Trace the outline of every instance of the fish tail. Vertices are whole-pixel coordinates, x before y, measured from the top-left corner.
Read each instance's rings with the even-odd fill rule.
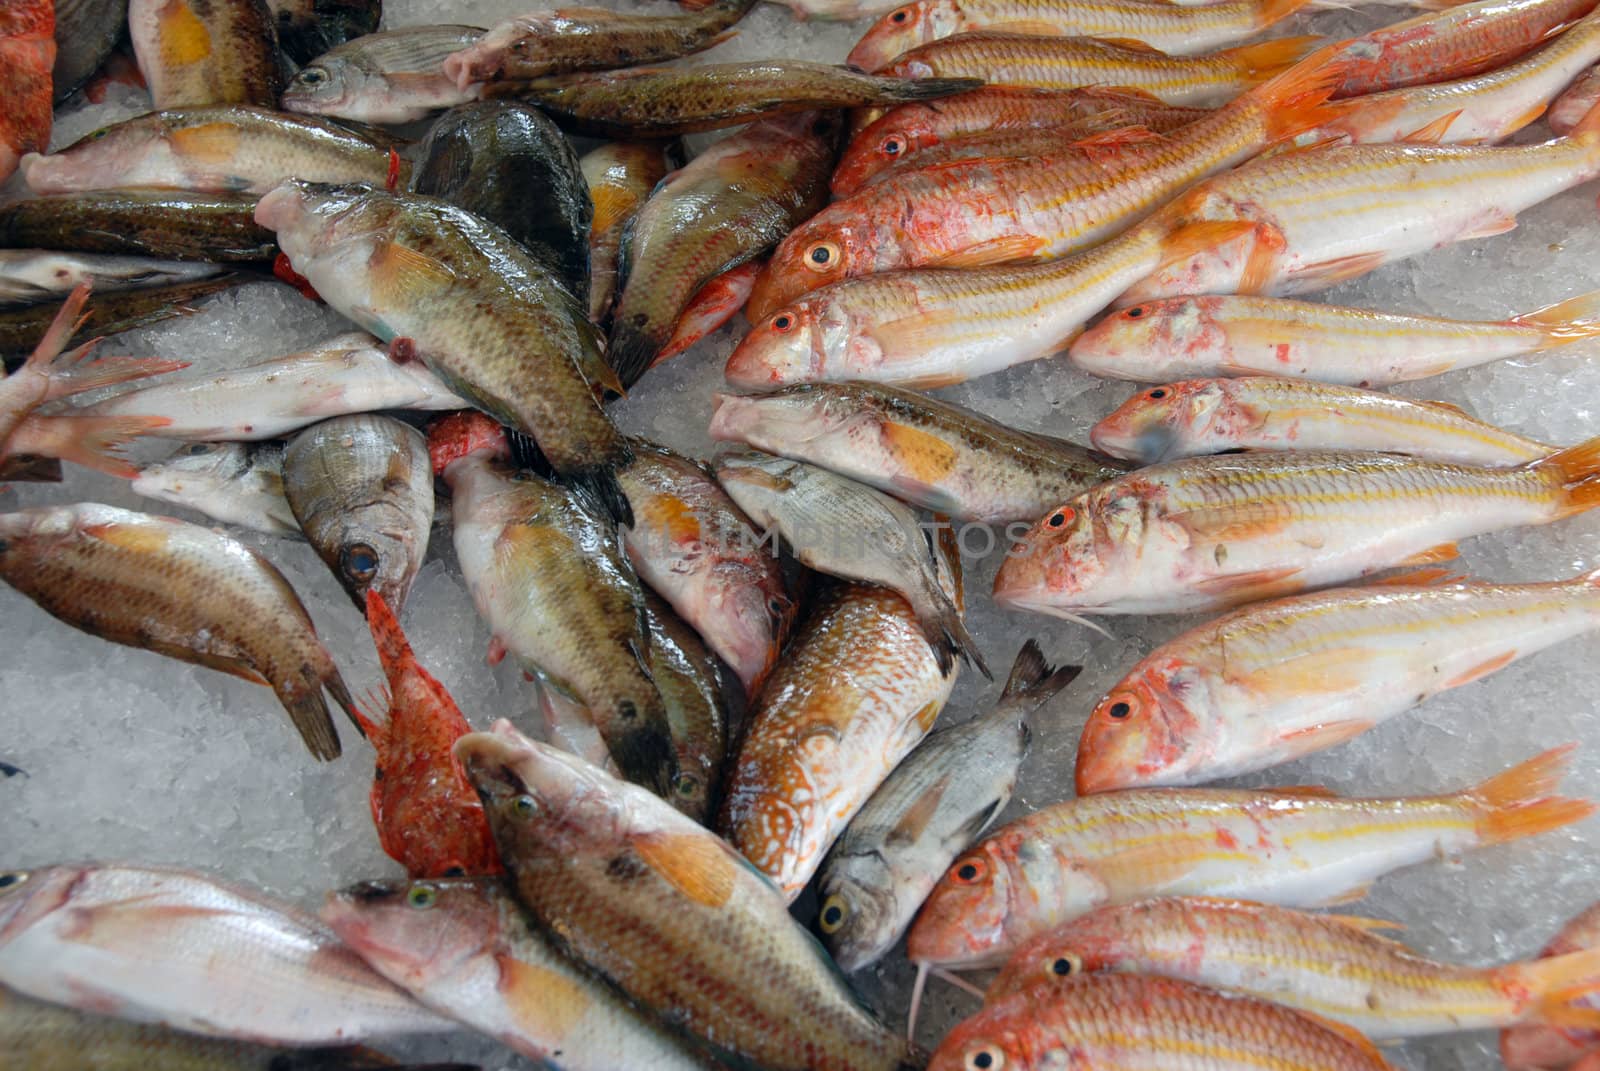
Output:
[[[1257,29],[1263,29],[1295,13],[1311,4],[1313,0],[1262,0],[1257,14],[1256,25]]]
[[[877,79],[878,87],[875,103],[884,104],[915,102],[949,96],[978,88],[984,84],[983,78],[931,78],[909,79],[882,77]]]
[[[1232,66],[1240,78],[1252,83],[1262,82],[1283,72],[1305,57],[1323,42],[1324,38],[1313,36],[1298,36],[1275,39],[1225,50],[1215,54],[1215,58]]]
[[[1316,52],[1249,92],[1241,100],[1259,111],[1265,124],[1265,136],[1269,143],[1293,137],[1346,115],[1354,106],[1349,102],[1330,103],[1330,99],[1345,76],[1348,64],[1341,57],[1340,46],[1328,46]]]
[[[667,333],[648,323],[638,325],[630,324],[622,315],[619,302],[619,309],[607,348],[606,359],[624,388],[631,388],[651,365],[668,340]]]
[[[1552,519],[1559,519],[1581,513],[1600,505],[1600,436],[1556,452],[1531,464],[1535,467],[1545,469],[1554,473],[1563,486],[1557,492],[1556,511]]]
[[[1552,796],[1567,771],[1578,745],[1568,744],[1545,752],[1491,778],[1465,793],[1464,797],[1477,811],[1477,829],[1480,845],[1490,845],[1521,839],[1572,824],[1589,816],[1597,809],[1589,800]]]
[[[189,362],[170,359],[115,356],[101,358],[52,373],[49,397],[52,400],[108,386],[145,378],[190,367]],[[99,342],[98,338],[78,347],[63,363],[74,361]]]
[[[1076,665],[1056,667],[1047,663],[1036,639],[1029,638],[1019,651],[1003,691],[1002,700],[1025,700],[1030,709],[1037,708],[1063,689],[1081,674],[1083,667]]]
[[[170,424],[171,418],[155,416],[115,416],[56,415],[28,418],[17,432],[18,452],[39,454],[54,457],[121,478],[135,479],[140,471],[122,455],[122,448],[138,437]],[[26,445],[36,442],[38,448],[31,449]]]
[[[1600,291],[1594,291],[1511,318],[1510,323],[1542,329],[1545,337],[1537,349],[1542,350],[1559,347],[1575,341],[1600,336]]]
[[[619,480],[615,468],[608,465],[596,465],[560,472],[570,486],[599,512],[618,524],[629,527],[634,525],[633,511]]]
[[[65,300],[43,336],[25,362],[27,366],[36,371],[47,372],[48,367],[61,353],[67,342],[79,329],[87,317],[83,311],[90,292],[90,283],[82,282],[75,287]],[[92,346],[92,342],[79,349],[77,356],[81,357]]]
[[[946,596],[934,589],[932,606],[923,607],[919,615],[921,626],[934,651],[941,673],[947,677],[953,668],[955,655],[961,655],[988,679],[993,680],[992,673],[982,657],[976,641],[965,627],[960,610]]]
[[[341,756],[341,745],[323,694],[324,681],[309,672],[302,677],[293,677],[273,684],[274,690],[312,755],[320,761],[329,761]],[[334,679],[325,683],[355,722],[354,704],[334,669]],[[334,682],[339,686],[335,692]]]
[[[1600,146],[1600,103],[1597,103],[1580,119],[1567,136],[1572,139],[1584,142],[1592,146]]]
[[[1591,948],[1567,954],[1511,965],[1497,972],[1504,987],[1514,993],[1526,993],[1531,1000],[1525,1019],[1553,1026],[1600,1030],[1600,1009],[1574,1006],[1574,1002],[1600,992],[1600,948]]]

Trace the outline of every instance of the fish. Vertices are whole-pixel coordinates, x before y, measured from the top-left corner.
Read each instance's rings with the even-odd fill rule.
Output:
[[[360,186],[338,187],[290,181],[261,199],[255,219],[275,232],[292,265],[329,304],[404,354],[414,354],[449,388],[498,421],[533,438],[557,474],[582,488],[613,518],[624,523],[631,519],[615,473],[631,459],[628,445],[595,396],[595,378],[604,372],[598,329],[587,319],[587,307],[506,233],[466,211],[433,198],[395,195]],[[481,307],[494,307],[494,317],[480,315]]]
[[[425,436],[414,427],[388,416],[368,413],[333,417],[297,433],[285,447],[282,470],[283,489],[299,527],[360,610],[369,606],[368,591],[376,591],[395,615],[401,613],[427,549],[434,515],[433,478]]]
[[[758,323],[809,291],[850,277],[916,267],[970,268],[1013,261],[1053,259],[1099,244],[1148,216],[1200,179],[1247,160],[1276,142],[1322,123],[1349,106],[1325,103],[1339,72],[1324,52],[1165,138],[1134,131],[1116,131],[1041,155],[1006,159],[984,159],[898,170],[818,213],[778,244],[750,299],[751,323]]]
[[[1155,382],[1192,377],[1265,375],[1306,379],[1365,388],[1388,386],[1508,358],[1541,354],[1581,340],[1600,337],[1600,291],[1500,321],[1466,321],[1383,312],[1289,299],[1240,295],[1165,298],[1127,306],[1109,314],[1072,341],[1067,352],[1072,364],[1099,377]]]
[[[1144,465],[1241,449],[1300,451],[1375,450],[1473,466],[1513,466],[1537,461],[1559,449],[1475,419],[1450,403],[1419,401],[1353,387],[1266,376],[1233,379],[1196,379],[1165,384],[1139,392],[1090,430],[1090,442],[1103,453]]]
[[[711,818],[720,799],[722,769],[728,745],[729,713],[716,661],[698,635],[672,609],[664,599],[647,589],[645,593],[651,676],[664,703],[671,731],[678,769],[672,785],[671,803],[679,810],[704,825]]]
[[[987,990],[986,1003],[995,1005],[1022,991],[1040,995],[1099,972],[1155,975],[1196,985],[1241,992],[1348,1026],[1375,1041],[1427,1036],[1531,1022],[1600,1027],[1600,1011],[1573,1007],[1569,1002],[1600,984],[1600,948],[1549,961],[1532,961],[1488,967],[1464,966],[1429,960],[1377,931],[1397,927],[1381,919],[1307,913],[1274,905],[1219,899],[1171,897],[1101,908],[1039,936],[1017,950]]]
[[[142,465],[129,488],[138,495],[200,511],[215,520],[274,535],[299,536],[302,532],[285,495],[283,481],[283,447],[278,444],[250,444],[241,442],[191,443],[164,460]]]
[[[1001,696],[992,711],[932,733],[896,768],[851,821],[824,861],[818,881],[818,930],[839,968],[851,974],[877,962],[900,940],[939,875],[989,827],[1008,804],[1031,739],[1027,716],[1058,694],[1082,671],[1079,666],[1048,666],[1036,641],[1029,639],[1019,652]]]
[[[419,664],[391,606],[376,586],[366,590],[364,611],[388,686],[375,689],[366,712],[357,712],[362,729],[378,755],[369,803],[384,851],[414,878],[498,876],[502,871],[482,805],[452,751],[455,741],[473,730],[446,688]]]
[[[491,101],[459,105],[435,121],[421,147],[420,162],[413,177],[412,191],[449,202],[500,228],[551,269],[577,299],[587,305],[589,281],[589,242],[593,209],[577,153],[562,133],[536,107],[512,101]]]
[[[1254,233],[1160,269],[1116,300],[1120,306],[1169,296],[1242,293],[1287,296],[1320,289],[1367,273],[1379,266],[1457,242],[1499,235],[1516,227],[1516,213],[1600,175],[1600,114],[1597,110],[1568,137],[1521,146],[1340,145],[1261,158],[1195,185],[1177,201],[1182,218],[1244,221],[1256,224]]]
[[[178,189],[204,193],[265,193],[292,176],[318,182],[385,182],[393,165],[389,146],[320,116],[296,116],[246,104],[150,112],[97,130],[57,153],[25,157],[20,168],[31,190],[41,194],[76,193],[128,187]],[[401,178],[410,165],[400,163]]]
[[[775,664],[792,627],[796,609],[775,552],[752,521],[700,463],[642,439],[633,441],[634,461],[619,474],[636,522],[621,529],[622,544],[638,576],[661,596],[735,672],[749,696],[754,694]]]
[[[1547,115],[1548,123],[1553,132],[1559,135],[1569,134],[1600,102],[1600,66],[1595,66],[1575,81],[1556,98]]]
[[[811,111],[761,120],[720,141],[661,182],[630,224],[619,262],[620,292],[616,302],[607,356],[625,387],[635,383],[670,340],[674,327],[698,290],[717,276],[764,253],[826,204],[828,179],[841,127],[834,117]]]
[[[706,1066],[661,1027],[652,1024],[576,962],[569,960],[539,928],[499,881],[470,878],[440,880],[387,880],[362,882],[329,895],[320,915],[342,940],[378,972],[428,1006],[491,1037],[533,1061],[547,1062],[559,1057],[563,1071],[613,1071],[624,1068],[658,1071],[692,1071]]]
[[[278,54],[275,19],[264,0],[128,0],[128,29],[139,69],[149,87],[154,107],[159,110],[229,104],[274,108],[283,86],[283,72]]]
[[[754,5],[755,0],[712,0],[679,14],[638,14],[591,7],[536,11],[499,22],[473,44],[464,46],[444,61],[443,72],[462,89],[485,81],[529,79],[574,72],[603,71],[665,62],[711,48],[736,35],[731,29]]]
[[[1007,427],[975,411],[911,391],[865,383],[799,385],[756,396],[716,394],[709,432],[714,440],[741,442],[756,449],[825,468],[883,491],[913,505],[962,520],[999,524],[1038,517],[1051,503],[1123,474],[1127,466],[1069,441]]]
[[[935,1052],[928,1071],[1003,1067],[1010,1071],[1045,1071],[1060,1053],[1092,1068],[1146,1066],[1181,1071],[1241,1071],[1268,1065],[1291,1071],[1391,1071],[1392,1066],[1372,1043],[1357,1033],[1266,1001],[1217,991],[1166,978],[1113,974],[1088,975],[1040,990],[1020,993],[986,1008],[952,1029]]]
[[[1549,1068],[1571,1066],[1571,1071],[1593,1071],[1594,1053],[1600,1053],[1600,1030],[1561,1028],[1545,1024],[1522,1024],[1503,1031],[1500,1038],[1500,1052],[1505,1065],[1511,1071],[1544,1071]],[[1540,958],[1562,957],[1600,947],[1600,903],[1584,910],[1570,920],[1540,952]],[[1584,1007],[1593,1008],[1596,1003],[1592,999],[1584,1002]]]
[[[1453,559],[1456,540],[1505,528],[1550,523],[1600,504],[1600,439],[1570,447],[1515,468],[1485,468],[1368,452],[1272,452],[1192,458],[1163,463],[1108,482],[1053,509],[1013,546],[995,578],[994,597],[1001,606],[1047,613],[1148,614],[1208,610],[1345,583],[1394,566]]]
[[[798,897],[836,840],[870,796],[931,729],[953,687],[960,667],[944,672],[909,603],[897,593],[874,585],[840,582],[819,599],[754,703],[745,732],[725,776],[725,796],[715,829],[761,873],[772,880],[786,903]]]
[[[461,90],[441,70],[446,57],[477,40],[484,31],[479,27],[449,24],[405,27],[356,37],[316,56],[296,73],[281,96],[281,106],[285,111],[374,123],[407,123],[475,99],[477,90]]]
[[[500,463],[508,451],[504,432],[484,416],[468,412],[445,418],[429,431],[429,445],[435,471],[451,488],[454,544],[473,602],[492,634],[490,662],[497,662],[508,653],[554,688],[586,706],[623,774],[664,795],[670,792],[676,769],[666,711],[650,676],[642,591],[611,522],[577,493],[526,472],[517,472]]]
[[[866,71],[880,71],[901,55],[916,47],[963,32],[998,31],[1044,36],[1079,36],[1141,43],[1172,56],[1192,55],[1223,48],[1255,35],[1306,6],[1309,0],[1229,0],[1192,8],[1151,0],[1095,0],[1069,3],[1064,0],[912,0],[878,19],[853,47],[845,62]]]
[[[990,678],[977,642],[966,629],[960,608],[942,585],[941,552],[933,537],[949,530],[927,526],[913,509],[880,491],[818,466],[749,450],[719,457],[716,464],[717,481],[762,531],[774,532],[788,544],[795,559],[809,568],[835,577],[883,586],[898,593],[909,603],[943,673],[948,673],[959,655]]]
[[[97,299],[80,320],[75,331],[67,338],[67,344],[76,345],[176,317],[190,315],[198,311],[195,303],[200,298],[249,281],[247,277],[233,271],[208,278],[187,282],[122,291],[111,291]],[[46,336],[54,320],[49,303],[0,310],[0,354],[7,358],[7,363],[37,347]]]
[[[271,260],[278,249],[272,233],[254,223],[252,216],[256,199],[242,194],[199,194],[181,191],[108,190],[91,193],[27,198],[0,209],[0,242],[11,248],[40,248],[87,253],[144,255],[152,257],[232,263]]]
[[[910,79],[980,77],[990,84],[1064,90],[1103,85],[1144,91],[1171,105],[1218,106],[1293,65],[1323,43],[1319,37],[1287,37],[1195,56],[1173,57],[1140,43],[1109,41],[1083,36],[1034,37],[1026,34],[987,31],[962,33],[916,47],[893,60],[878,73]]]
[[[526,740],[501,721],[493,733],[470,734],[455,749],[481,795],[517,897],[573,958],[586,962],[634,1003],[728,1060],[773,1071],[904,1071],[906,1045],[862,1008],[819,946],[789,915],[783,898],[724,841],[647,792],[551,747]]]
[[[619,71],[553,76],[523,81],[486,84],[485,95],[509,95],[529,99],[570,132],[609,138],[656,138],[739,125],[788,113],[884,105],[945,97],[978,87],[981,77],[930,78],[915,80],[867,75],[844,67],[795,60],[782,59],[671,68],[642,67]]]
[[[748,262],[715,276],[696,291],[681,315],[667,344],[653,359],[651,367],[687,351],[703,339],[721,328],[740,312],[753,289],[756,279],[765,263],[759,259]]]
[[[382,0],[266,0],[276,22],[278,43],[282,50],[294,63],[303,67],[341,45],[378,31],[382,13]]]
[[[62,299],[80,283],[90,282],[98,292],[134,289],[148,285],[165,285],[211,277],[224,270],[220,265],[121,255],[67,253],[41,249],[0,249],[0,305],[22,305]]]
[[[99,418],[68,414],[29,415],[16,429],[0,450],[0,460],[10,463],[28,459],[51,459],[64,460],[114,476],[131,478],[138,472],[122,452],[125,446],[160,427],[160,418]]]
[[[1294,907],[1328,906],[1360,899],[1377,878],[1400,868],[1546,832],[1582,820],[1596,809],[1586,800],[1552,796],[1571,758],[1573,745],[1543,753],[1472,788],[1451,794],[1373,799],[1338,797],[1321,788],[1261,789],[1147,789],[1092,795],[1050,805],[1000,828],[951,865],[930,895],[908,936],[907,955],[915,963],[959,968],[999,966],[1026,941],[1099,907],[1167,895],[1230,897]]]
[[[589,318],[598,325],[607,322],[617,289],[619,257],[626,228],[668,171],[667,153],[658,142],[613,142],[599,146],[581,157],[580,162],[592,202],[592,220],[589,241],[590,284]]]
[[[855,135],[843,153],[832,178],[832,192],[837,198],[851,195],[875,175],[917,159],[921,153],[955,140],[1027,129],[1056,128],[1072,140],[1129,126],[1142,126],[1156,133],[1167,133],[1206,115],[1210,109],[1171,106],[1142,91],[1092,86],[1064,91],[1000,85],[987,86],[940,101],[896,105]]]
[[[254,550],[215,529],[92,503],[38,507],[0,515],[0,577],[55,618],[100,638],[225,672],[272,688],[315,758],[327,761],[340,755],[340,745],[323,694],[325,689],[348,714],[353,708],[351,696],[296,593],[279,571]]]
[[[252,890],[220,882],[197,872],[167,868],[90,863],[11,871],[0,876],[0,982],[29,997],[121,1018],[155,1022],[189,1033],[256,1043],[295,1046],[346,1045],[376,1036],[413,1034],[451,1029],[452,1023],[427,1010],[369,968],[313,916]]]
[[[877,172],[863,183],[857,190],[915,170],[938,167],[955,161],[968,160],[988,160],[999,161],[1064,153],[1078,154],[1097,151],[1074,148],[1081,141],[1109,140],[1104,135],[1126,130],[1130,125],[1117,113],[1105,113],[1109,118],[1089,120],[1071,127],[1040,127],[1000,130],[989,134],[953,139],[918,153],[901,163]],[[1114,154],[1121,150],[1113,146],[1103,151]],[[1136,140],[1145,137],[1141,131],[1130,136]]]
[[[56,52],[52,70],[54,104],[59,105],[91,78],[111,56],[126,27],[127,7],[125,0],[54,0]]]
[[[53,0],[11,0],[0,13],[0,100],[5,106],[5,119],[0,124],[0,184],[11,177],[23,157],[48,148],[53,119],[51,70],[57,55],[55,37],[56,19]]]

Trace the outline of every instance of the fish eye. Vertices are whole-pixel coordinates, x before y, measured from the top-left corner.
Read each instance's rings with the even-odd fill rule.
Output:
[[[452,864],[445,868],[442,875],[448,878],[458,878],[465,877],[467,873],[465,867],[459,864]]]
[[[1083,969],[1083,963],[1080,957],[1071,953],[1065,953],[1052,958],[1046,965],[1046,971],[1048,975],[1056,977],[1066,977],[1081,973]]]
[[[831,242],[821,242],[812,246],[807,252],[805,261],[808,267],[816,271],[828,271],[839,260],[840,252],[838,246]]]
[[[903,139],[898,135],[890,135],[884,139],[880,146],[880,150],[884,155],[891,156],[898,156],[904,149]]]
[[[843,897],[835,894],[828,897],[824,903],[819,918],[819,924],[824,934],[830,935],[836,933],[843,925],[848,913],[848,907]]]
[[[513,802],[511,807],[518,816],[526,818],[535,817],[539,811],[537,802],[529,795],[518,796]]]
[[[1047,523],[1049,527],[1059,529],[1069,522],[1075,515],[1074,511],[1068,508],[1064,508],[1051,515],[1048,519]]]
[[[772,326],[775,331],[782,332],[788,331],[793,325],[793,317],[787,313],[780,313],[772,319]]]
[[[418,909],[428,909],[437,901],[437,892],[432,888],[425,885],[418,885],[411,888],[407,895],[407,903],[412,907]]]
[[[1124,699],[1119,699],[1111,704],[1107,709],[1108,716],[1116,720],[1125,720],[1130,716],[1133,710],[1132,704]]]
[[[1135,306],[1125,310],[1124,315],[1131,319],[1138,319],[1143,317],[1149,311],[1143,306]]]
[[[988,868],[986,861],[980,857],[972,857],[958,864],[954,872],[954,879],[957,884],[970,885],[982,880],[987,874]]]
[[[371,580],[378,570],[379,558],[377,552],[367,544],[354,543],[346,546],[341,550],[341,569],[349,579],[359,582],[365,582]]]
[[[1148,392],[1147,397],[1152,400],[1159,400],[1167,396],[1167,391],[1162,388],[1157,388]]]
[[[768,612],[774,617],[782,617],[787,610],[788,606],[784,600],[777,597],[774,597],[768,600],[767,606]]]
[[[0,873],[0,890],[9,889],[20,885],[27,881],[29,874],[24,871],[10,871]]]
[[[997,1046],[987,1043],[983,1043],[965,1053],[964,1068],[968,1071],[1000,1071],[1005,1065],[1005,1057]]]
[[[691,773],[679,772],[672,781],[672,788],[679,796],[687,798],[697,794],[701,786],[700,778]]]
[[[890,17],[892,22],[898,24],[902,24],[906,22],[910,13],[908,8],[901,8],[893,12]]]
[[[328,77],[326,72],[321,67],[306,67],[298,74],[297,80],[308,87],[318,85],[326,81]]]

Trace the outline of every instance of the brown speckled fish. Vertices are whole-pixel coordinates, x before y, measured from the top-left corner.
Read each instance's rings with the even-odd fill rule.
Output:
[[[275,107],[282,83],[274,18],[265,0],[129,0],[128,29],[140,69],[149,87],[156,109],[214,104],[239,103]]]
[[[669,799],[677,809],[703,824],[707,822],[719,798],[728,734],[728,715],[716,660],[691,628],[658,596],[648,589],[644,592],[650,638],[650,673],[665,707],[678,767]]]
[[[590,259],[590,318],[597,323],[605,322],[616,294],[618,263],[624,230],[669,169],[663,144],[655,142],[616,142],[603,145],[584,155],[579,162],[594,206],[589,243]]]

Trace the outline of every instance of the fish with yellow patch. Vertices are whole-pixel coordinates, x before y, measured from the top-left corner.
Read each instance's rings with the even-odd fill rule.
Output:
[[[276,22],[266,0],[129,0],[128,27],[136,58],[157,109],[218,104],[252,104],[273,108],[283,87],[283,74],[277,51]]]

